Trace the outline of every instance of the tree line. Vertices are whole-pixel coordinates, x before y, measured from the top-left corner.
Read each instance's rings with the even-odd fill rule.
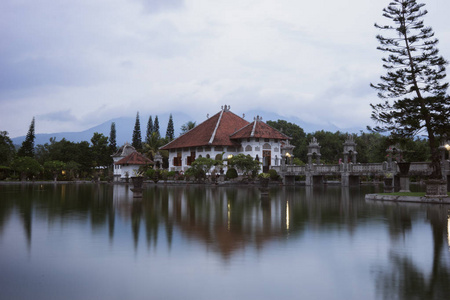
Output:
[[[0,131],[0,180],[8,179],[51,179],[55,180],[94,179],[102,179],[106,180],[112,178],[112,166],[113,162],[112,155],[119,150],[116,139],[116,124],[112,121],[109,137],[95,131],[90,141],[75,142],[69,141],[64,138],[59,141],[51,137],[48,143],[35,145],[35,118],[33,118],[25,139],[20,146],[14,145],[6,131]],[[170,115],[165,138],[160,136],[158,115],[153,119],[150,115],[147,125],[145,140],[141,138],[140,122],[138,111],[132,137],[132,146],[152,160],[160,147],[174,139],[174,125],[172,115]],[[167,157],[169,153],[162,153]]]
[[[35,119],[33,118],[26,137],[20,147],[14,146],[6,131],[0,131],[0,179],[30,179],[65,180],[101,178],[105,180],[112,176],[112,155],[118,151],[115,122],[111,123],[109,137],[95,131],[90,141],[74,142],[63,139],[57,142],[55,138],[50,138],[49,143],[34,145],[35,133]],[[321,146],[321,163],[336,164],[343,156],[343,144],[348,137],[348,133],[326,131],[322,130],[311,133],[305,133],[301,127],[293,123],[282,120],[267,121],[267,124],[291,137],[290,143],[295,146],[293,152],[295,164],[302,164],[307,162],[307,147],[312,138],[316,138]],[[168,168],[168,152],[159,150],[159,148],[174,139],[174,128],[172,115],[170,115],[165,137],[160,136],[158,116],[148,118],[144,139],[142,138],[139,113],[137,113],[135,124],[132,135],[132,146],[152,160],[158,151],[163,157],[163,168]],[[392,137],[372,132],[361,132],[352,136],[357,145],[357,161],[363,163],[372,163],[386,161],[386,150],[394,141]],[[417,138],[404,141],[400,148],[407,149],[410,161],[430,161],[430,153],[426,139]],[[196,126],[194,122],[190,121],[181,126],[181,135]]]

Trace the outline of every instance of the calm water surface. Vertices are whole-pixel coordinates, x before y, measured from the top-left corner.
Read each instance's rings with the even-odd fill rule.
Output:
[[[19,185],[0,185],[0,299],[332,299],[450,299],[449,207],[440,205],[399,204],[364,201],[364,194],[377,191],[377,186],[363,186],[349,189],[331,186],[317,188],[291,187],[270,189],[269,197],[263,197],[257,188],[174,186],[148,186],[141,200],[134,200],[128,187],[119,185],[71,184]]]

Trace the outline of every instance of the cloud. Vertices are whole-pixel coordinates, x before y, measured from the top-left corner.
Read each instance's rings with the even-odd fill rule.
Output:
[[[204,0],[112,0],[51,1],[47,0],[3,0],[0,7],[0,130],[7,130],[14,136],[26,134],[32,116],[36,116],[36,131],[46,132],[83,130],[116,117],[135,116],[137,110],[143,115],[168,113],[179,110],[199,120],[220,110],[221,105],[228,104],[238,113],[258,109],[277,113],[283,116],[293,116],[315,124],[333,123],[343,127],[365,127],[370,120],[370,103],[378,101],[376,94],[369,86],[370,81],[376,83],[384,72],[381,67],[381,54],[376,49],[374,22],[386,23],[381,14],[386,3],[375,1],[345,0],[339,1],[319,0],[306,3],[293,0],[272,1]],[[424,20],[432,25],[441,41],[439,48],[446,59],[450,59],[449,29],[442,12],[450,9],[450,3],[437,0],[429,0],[430,15]]]
[[[53,112],[39,115],[37,116],[40,120],[47,121],[72,122],[78,120],[72,112],[68,109],[69,110],[57,111]]]
[[[137,1],[141,2],[144,7],[146,12],[149,13],[157,13],[163,11],[173,10],[180,9],[184,7],[184,1],[182,0],[139,0]]]

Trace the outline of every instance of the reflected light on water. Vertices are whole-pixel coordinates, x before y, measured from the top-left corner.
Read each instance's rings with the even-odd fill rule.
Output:
[[[286,229],[289,230],[290,222],[290,215],[289,210],[290,210],[289,206],[289,202],[287,200],[286,202]]]
[[[228,231],[230,231],[231,223],[231,206],[229,200],[227,202],[227,227]]]

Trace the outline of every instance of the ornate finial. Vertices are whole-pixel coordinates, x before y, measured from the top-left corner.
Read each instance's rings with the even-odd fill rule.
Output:
[[[244,112],[242,118],[245,118],[245,114]]]
[[[318,145],[318,141],[317,141],[316,137],[313,137],[310,143],[310,145]]]
[[[207,120],[209,117],[209,112],[206,116]]]

